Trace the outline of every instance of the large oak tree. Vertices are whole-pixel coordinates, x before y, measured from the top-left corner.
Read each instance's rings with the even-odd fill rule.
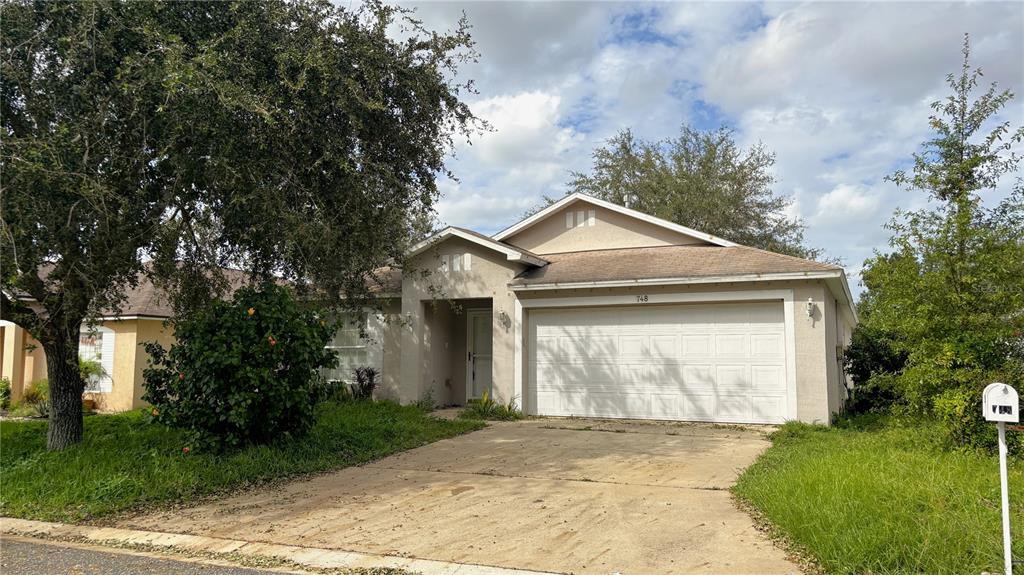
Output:
[[[799,219],[786,215],[791,199],[773,192],[775,155],[760,143],[744,150],[736,141],[733,133],[725,128],[705,132],[684,124],[677,137],[659,141],[638,139],[629,129],[620,132],[594,151],[591,172],[574,172],[568,186],[570,191],[581,192],[634,209],[745,245],[801,257],[815,258],[823,256],[821,250],[806,246],[803,239],[804,225]]]
[[[47,447],[59,450],[82,440],[82,381],[76,366],[81,325],[118,309],[126,291],[145,273],[169,291],[180,310],[222,293],[226,286],[218,265],[243,268],[254,281],[282,276],[351,306],[366,295],[366,276],[380,266],[400,259],[414,222],[424,219],[438,195],[434,182],[453,139],[475,129],[476,120],[461,99],[471,84],[455,80],[458,64],[475,56],[465,21],[443,35],[425,30],[405,11],[371,2],[354,12],[321,0],[238,2],[34,2],[23,0],[2,3],[0,111],[3,131],[0,236],[2,315],[29,330],[46,351],[52,403]]]

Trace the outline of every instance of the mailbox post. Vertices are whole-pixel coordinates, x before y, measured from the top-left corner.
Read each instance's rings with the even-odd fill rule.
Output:
[[[1006,423],[1018,423],[1020,418],[1020,407],[1018,394],[1012,387],[1003,383],[992,383],[987,386],[983,392],[983,412],[986,420],[997,422],[999,443],[1002,521],[1004,552],[1005,575],[1012,575],[1012,554],[1009,515],[1009,505],[1007,459],[1007,446],[1005,432]]]

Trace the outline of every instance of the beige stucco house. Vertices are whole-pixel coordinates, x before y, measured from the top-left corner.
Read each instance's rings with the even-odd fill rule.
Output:
[[[846,397],[840,355],[857,320],[845,274],[840,267],[750,248],[582,194],[573,194],[491,237],[451,226],[412,248],[404,272],[382,296],[382,313],[369,317],[370,340],[348,348],[382,369],[383,393],[408,403],[428,396],[443,404],[462,404],[487,392],[500,401],[515,400],[527,414],[543,415],[765,423],[796,419],[809,422],[828,422]]]
[[[104,367],[105,375],[87,382],[86,398],[95,401],[96,408],[103,411],[125,411],[145,405],[142,372],[147,367],[148,355],[140,344],[149,341],[156,341],[166,346],[173,341],[172,331],[165,323],[172,311],[152,283],[143,278],[137,287],[129,291],[124,305],[119,314],[100,318],[96,325],[83,327],[79,337],[80,357],[98,362]],[[13,402],[19,401],[25,390],[33,381],[47,377],[46,358],[41,345],[21,327],[7,320],[0,320],[0,376],[11,382]]]
[[[354,366],[370,365],[382,371],[379,395],[410,403],[430,396],[438,404],[461,405],[486,393],[502,402],[514,401],[528,414],[541,415],[763,423],[788,421],[829,422],[846,397],[840,355],[857,320],[845,274],[840,267],[750,248],[582,194],[571,195],[492,237],[450,226],[412,248],[403,271],[389,270],[377,294],[379,306],[362,318],[351,318],[329,345],[340,355],[339,368],[325,374],[330,379],[349,380]],[[92,394],[105,409],[119,410],[142,406],[142,371],[148,358],[139,344],[147,340],[172,341],[163,321],[170,315],[149,283],[142,283],[119,318],[105,318],[96,332],[83,333],[83,350],[108,364],[109,381],[96,382]],[[4,323],[2,374],[14,382],[16,399],[21,386],[45,374],[41,350],[18,354],[30,340],[19,327]]]

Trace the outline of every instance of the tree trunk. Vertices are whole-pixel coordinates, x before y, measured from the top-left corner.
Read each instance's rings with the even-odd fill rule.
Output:
[[[42,343],[46,355],[50,393],[50,411],[47,444],[48,450],[61,450],[81,442],[83,435],[82,395],[84,390],[84,382],[81,376],[78,363],[79,335],[78,330],[67,329]]]

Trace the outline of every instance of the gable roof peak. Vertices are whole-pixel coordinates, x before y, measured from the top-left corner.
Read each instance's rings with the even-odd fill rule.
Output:
[[[474,231],[453,226],[449,226],[416,244],[405,254],[408,258],[423,252],[432,246],[450,237],[458,237],[462,239],[495,251],[504,254],[508,261],[516,261],[535,266],[542,266],[548,263],[545,259],[524,249],[513,246]]]
[[[528,228],[546,219],[566,206],[577,201],[581,201],[619,213],[685,235],[722,247],[734,247],[740,245],[713,235],[702,232],[629,208],[579,192],[574,192],[566,196],[527,218],[495,234],[492,238],[499,242]]]

